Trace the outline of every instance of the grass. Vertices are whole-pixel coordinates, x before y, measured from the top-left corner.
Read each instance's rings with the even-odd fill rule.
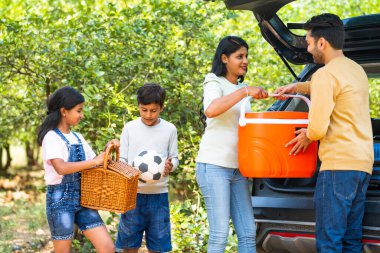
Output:
[[[1,219],[0,228],[0,252],[14,252],[22,249],[22,252],[35,252],[46,244],[48,240],[48,227],[45,216],[45,205],[44,194],[26,192],[22,190],[12,191],[14,189],[5,189],[1,186],[0,197],[0,215]]]
[[[31,168],[26,168],[26,158],[25,149],[21,146],[11,145],[10,150],[13,159],[9,170],[10,176],[6,178],[0,176],[0,252],[39,252],[46,245],[49,240],[49,232],[45,214],[45,194],[43,194],[44,185],[44,181],[43,177],[44,173],[43,169],[39,167]],[[3,153],[3,160],[5,154]]]

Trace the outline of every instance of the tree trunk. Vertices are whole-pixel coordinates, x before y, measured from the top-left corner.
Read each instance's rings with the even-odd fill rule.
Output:
[[[37,165],[38,161],[39,154],[38,150],[39,151],[38,145],[34,144],[31,144],[28,140],[25,144],[26,155],[27,159],[27,166],[29,167]]]
[[[0,147],[0,175],[3,170],[3,149],[4,148]]]
[[[7,144],[5,146],[7,160],[5,166],[5,168],[6,174],[8,170],[11,165],[12,158],[11,155],[10,150],[10,146],[11,145]]]
[[[10,151],[10,147],[8,143],[1,147],[0,150],[0,174],[2,175],[6,175],[11,164],[12,159]],[[5,158],[5,164],[2,163],[4,163],[3,158],[3,152],[4,150],[6,154]]]

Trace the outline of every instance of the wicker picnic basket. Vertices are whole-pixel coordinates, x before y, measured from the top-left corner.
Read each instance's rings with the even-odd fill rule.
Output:
[[[109,145],[106,150],[104,160],[104,165],[82,171],[81,182],[81,206],[93,209],[109,211],[120,213],[124,213],[135,208],[136,204],[138,178],[141,173],[138,169],[134,168],[126,163],[119,160],[120,155],[119,148],[115,148],[113,145]],[[109,159],[111,150],[115,150],[116,154],[116,159],[114,160]]]

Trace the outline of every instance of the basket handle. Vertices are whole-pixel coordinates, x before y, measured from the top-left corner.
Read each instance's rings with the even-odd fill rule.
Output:
[[[116,162],[119,161],[120,155],[120,153],[119,148],[115,148],[114,144],[109,144],[111,145],[108,145],[105,152],[104,161],[104,169],[107,169],[108,164],[108,160],[109,154],[112,152],[110,151],[115,151],[116,153]]]
[[[246,103],[250,102],[252,99],[252,97],[250,96],[246,96],[242,101],[240,109],[239,125],[243,127],[246,125],[245,115],[246,111],[245,112]],[[311,102],[308,98],[302,95],[295,95],[287,94],[283,94],[282,97],[286,97],[299,98],[305,101],[305,102],[308,106],[310,109]],[[269,96],[274,97],[280,96],[277,94],[269,94]]]

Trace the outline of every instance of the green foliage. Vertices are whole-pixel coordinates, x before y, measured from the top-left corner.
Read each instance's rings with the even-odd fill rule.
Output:
[[[92,253],[96,252],[92,244],[86,237],[82,236],[81,237],[80,239],[74,239],[72,242],[72,247],[74,250],[74,252],[89,253],[91,252]]]
[[[379,90],[380,83],[380,79],[376,79],[370,78],[369,80],[370,102],[370,111],[371,117],[376,118],[380,118],[380,88]]]
[[[207,252],[207,244],[209,236],[207,214],[204,205],[203,199],[199,193],[197,193],[194,200],[192,199],[188,199],[182,202],[172,203],[171,206],[172,237],[173,251],[178,253],[187,252]],[[237,252],[237,238],[232,228],[231,227],[226,248],[226,252]]]
[[[174,252],[207,252],[208,231],[208,227],[207,214],[205,208],[201,204],[200,197],[198,194],[197,202],[193,201],[189,199],[177,204],[172,204],[171,208],[172,236],[172,241]]]

